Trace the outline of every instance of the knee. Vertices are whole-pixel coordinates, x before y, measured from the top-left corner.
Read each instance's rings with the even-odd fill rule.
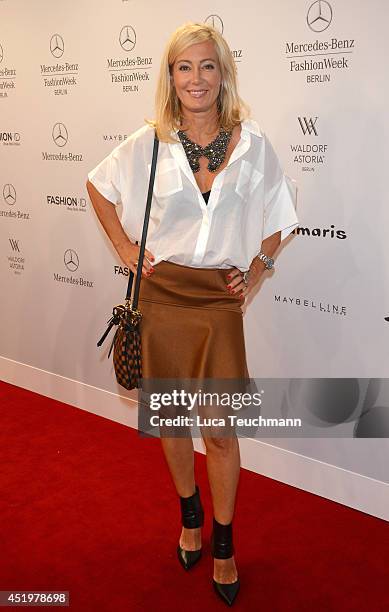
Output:
[[[210,436],[204,437],[204,441],[206,448],[207,452],[215,452],[224,455],[228,455],[236,448],[237,440],[236,436],[226,437],[214,436]]]

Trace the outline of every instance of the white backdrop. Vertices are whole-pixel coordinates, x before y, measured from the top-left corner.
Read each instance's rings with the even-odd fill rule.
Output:
[[[96,219],[85,189],[86,174],[117,144],[153,114],[154,92],[161,54],[169,34],[182,22],[210,20],[227,38],[237,63],[241,93],[252,109],[252,115],[273,142],[286,171],[298,183],[298,212],[301,228],[289,238],[276,259],[276,272],[267,278],[246,308],[245,323],[250,374],[254,377],[349,378],[387,378],[389,316],[387,227],[388,105],[387,61],[389,45],[386,29],[389,7],[381,0],[335,0],[327,1],[244,0],[238,4],[221,1],[188,3],[174,0],[162,5],[156,0],[81,0],[70,5],[56,0],[0,0],[0,207],[2,304],[0,353],[4,379],[134,425],[133,403],[120,399],[120,416],[115,398],[136,398],[118,387],[106,356],[109,342],[99,351],[96,346],[114,304],[122,301],[127,281],[119,260]],[[252,445],[245,439],[247,467],[387,518],[378,500],[387,495],[389,446],[386,439],[318,439],[268,440]],[[330,466],[353,475],[354,490],[350,497],[319,472],[304,471],[307,465]],[[371,418],[388,430],[388,393],[382,385],[378,412],[378,391],[369,406]],[[297,464],[284,465],[278,473],[269,457],[299,457],[301,474],[296,478]],[[376,506],[363,501],[372,482],[379,485],[375,490]],[[88,391],[101,390],[103,408],[94,406]],[[361,402],[351,410],[351,430],[361,416]]]

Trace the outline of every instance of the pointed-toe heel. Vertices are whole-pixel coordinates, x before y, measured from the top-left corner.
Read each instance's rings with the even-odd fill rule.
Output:
[[[181,515],[182,524],[185,528],[190,529],[201,527],[204,522],[204,513],[200,498],[200,493],[198,485],[196,485],[196,491],[191,497],[180,497]],[[191,551],[183,549],[179,544],[177,547],[177,554],[179,562],[185,570],[191,569],[200,559],[202,555],[202,549]]]
[[[213,578],[213,583],[214,589],[220,598],[226,603],[230,606],[232,606],[240,588],[240,583],[239,579],[233,583],[229,584],[224,584],[216,582]]]
[[[213,529],[211,537],[211,548],[212,556],[217,559],[228,559],[232,557],[234,553],[232,534],[232,523],[225,525],[218,523],[214,517],[213,522]],[[240,588],[240,581],[238,577],[234,583],[220,583],[213,579],[213,586],[215,591],[224,602],[230,606],[232,606]]]

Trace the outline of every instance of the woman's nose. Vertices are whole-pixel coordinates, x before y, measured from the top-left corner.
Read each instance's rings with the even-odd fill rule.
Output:
[[[198,83],[200,80],[200,68],[198,67],[194,67],[192,73],[192,79],[194,83]]]

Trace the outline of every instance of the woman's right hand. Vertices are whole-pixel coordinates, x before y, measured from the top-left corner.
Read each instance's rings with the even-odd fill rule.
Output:
[[[137,264],[139,257],[140,250],[140,246],[135,244],[128,240],[121,246],[117,249],[118,253],[122,260],[129,269],[136,275],[137,269],[136,263]],[[155,271],[150,262],[154,261],[155,257],[148,249],[145,249],[142,270],[142,277],[148,277]]]

